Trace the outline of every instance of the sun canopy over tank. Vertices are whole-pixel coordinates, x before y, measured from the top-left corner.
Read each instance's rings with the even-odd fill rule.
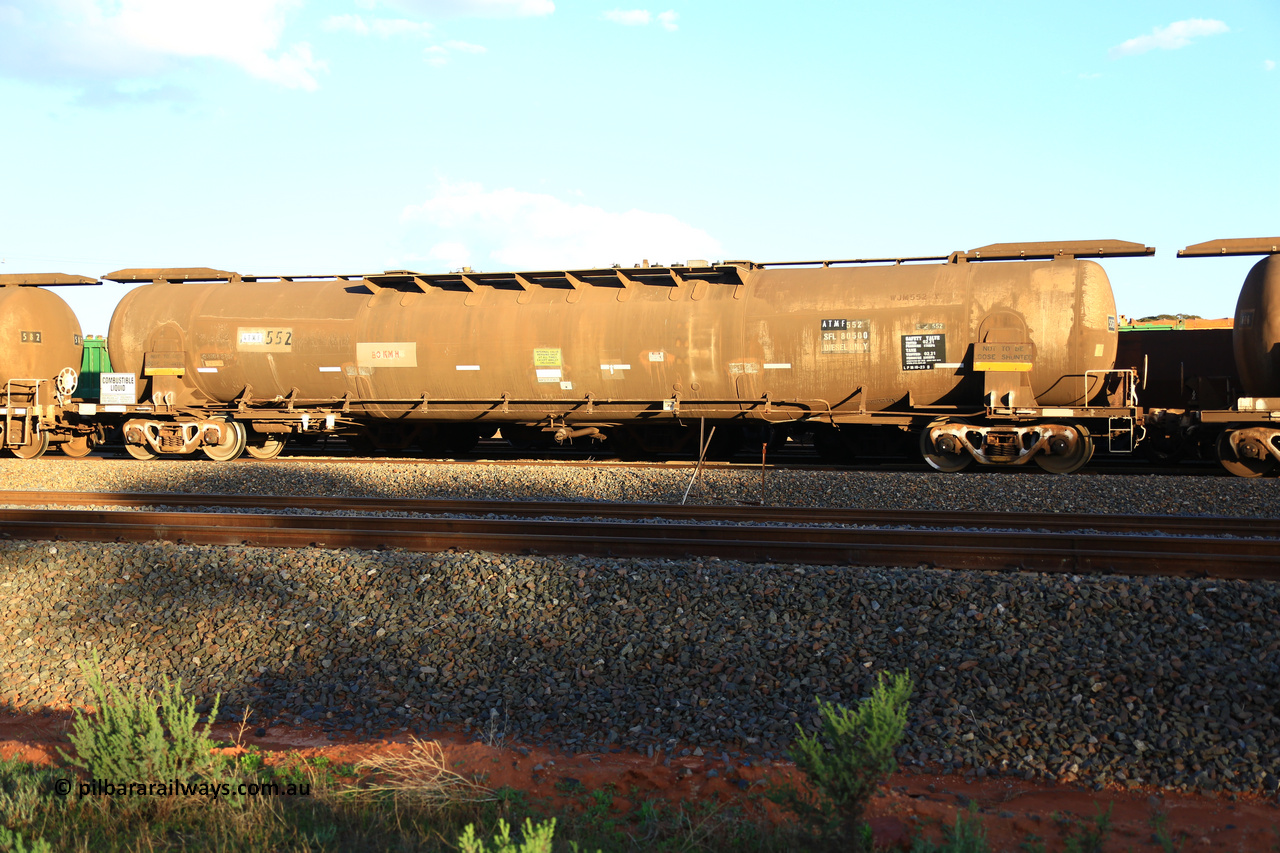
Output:
[[[97,285],[101,283],[98,279],[82,276],[59,273],[30,273],[26,274],[8,274],[0,275],[0,286],[68,286]]]
[[[1239,238],[1214,240],[1190,245],[1178,252],[1178,257],[1240,256],[1280,254],[1280,237],[1268,238]]]
[[[877,258],[757,263],[742,261],[728,262],[754,269],[800,266],[817,266],[828,267],[845,265],[884,264],[902,265],[908,263],[943,262],[953,263],[981,261],[1075,259],[1153,256],[1156,250],[1141,243],[1113,240],[1090,241],[1072,241],[992,244],[967,251],[956,251],[946,255],[883,257]]]
[[[454,286],[474,290],[478,285],[501,286],[528,289],[533,285],[574,288],[586,285],[625,286],[632,284],[672,284],[691,280],[740,285],[739,268],[744,262],[729,262],[714,265],[701,261],[691,261],[688,265],[617,267],[572,270],[521,272],[476,272],[468,268],[448,273],[424,273],[408,270],[390,270],[379,273],[355,274],[279,275],[243,274],[206,268],[126,269],[107,274],[103,279],[115,282],[149,281],[170,283],[332,281],[359,281],[375,287],[424,289],[428,287]]]
[[[911,262],[942,262],[1131,257],[1155,255],[1155,248],[1139,243],[1112,240],[991,244],[964,252],[958,251],[944,255],[758,263],[747,260],[730,260],[714,263],[694,259],[686,264],[618,266],[585,269],[508,272],[478,272],[466,267],[447,273],[425,273],[408,270],[388,270],[380,273],[283,275],[246,274],[209,268],[134,268],[115,271],[102,277],[113,282],[149,281],[174,283],[320,281],[361,281],[375,286],[395,289],[458,286],[468,290],[484,285],[528,290],[533,285],[575,289],[584,285],[615,287],[642,284],[668,285],[694,281],[741,285],[741,271],[793,266],[820,267],[868,264],[901,264]]]
[[[202,282],[241,280],[238,273],[207,268],[136,268],[116,271],[103,276],[104,280],[123,283],[138,281],[152,282],[156,281],[179,282],[183,281]]]
[[[971,261],[996,260],[1051,260],[1057,258],[1107,258],[1153,256],[1156,250],[1143,244],[1117,240],[1097,240],[1091,241],[1038,242],[1034,243],[1005,243],[993,244],[957,254],[959,258]]]

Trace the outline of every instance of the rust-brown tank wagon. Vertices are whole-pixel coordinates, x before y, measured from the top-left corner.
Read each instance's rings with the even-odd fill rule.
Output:
[[[81,327],[73,310],[60,296],[45,288],[52,286],[98,284],[96,279],[58,273],[0,275],[0,382],[2,418],[0,422],[0,444],[20,458],[34,458],[43,454],[52,442],[72,456],[83,456],[91,450],[90,435],[65,425],[61,409],[75,391],[82,354]]]
[[[1233,347],[1236,366],[1244,392],[1229,408],[1213,409],[1205,407],[1182,415],[1189,427],[1210,426],[1217,431],[1216,448],[1218,457],[1226,469],[1239,476],[1254,477],[1277,473],[1280,469],[1280,237],[1214,240],[1189,246],[1177,253],[1182,258],[1263,255],[1246,276],[1238,298],[1233,325]]]
[[[1110,284],[1094,258],[1153,254],[1142,244],[1100,241],[1091,243],[1003,244],[928,258],[758,264],[749,262],[543,272],[426,274],[405,271],[359,276],[247,276],[212,269],[121,270],[107,280],[151,282],[126,294],[112,318],[108,344],[114,369],[137,376],[139,413],[125,424],[126,442],[136,457],[201,449],[215,458],[234,458],[246,442],[253,456],[274,456],[289,435],[318,431],[359,432],[385,442],[480,431],[534,429],[556,437],[637,435],[642,445],[667,428],[699,423],[801,424],[844,436],[868,425],[919,431],[922,451],[933,467],[955,471],[971,462],[1015,464],[1035,459],[1050,470],[1074,470],[1090,458],[1094,435],[1113,449],[1132,449],[1131,373],[1114,372],[1117,318]]]

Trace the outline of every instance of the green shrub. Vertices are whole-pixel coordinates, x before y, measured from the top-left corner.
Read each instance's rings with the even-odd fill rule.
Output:
[[[134,687],[124,690],[105,681],[96,651],[91,662],[81,662],[80,666],[98,709],[92,717],[77,711],[69,739],[77,752],[74,757],[59,751],[69,764],[87,771],[92,778],[114,783],[188,781],[212,778],[222,761],[211,752],[215,744],[208,736],[212,721],[216,718],[220,696],[215,699],[208,720],[202,729],[197,729],[198,717],[195,700],[182,696],[181,681],[171,683],[164,678],[162,690],[152,691]]]
[[[30,845],[26,843],[22,834],[10,830],[6,827],[0,826],[0,848],[11,853],[52,853],[53,849],[49,842],[41,838],[34,839]]]
[[[461,853],[551,853],[555,826],[555,818],[534,825],[530,819],[526,818],[522,832],[523,838],[520,844],[513,843],[511,839],[511,828],[504,819],[498,818],[498,830],[492,841],[493,847],[487,847],[484,841],[476,837],[474,825],[469,823],[457,842]]]
[[[887,679],[882,673],[873,692],[854,709],[816,699],[823,725],[820,734],[811,735],[797,724],[799,735],[790,754],[799,769],[805,773],[813,790],[811,795],[788,785],[776,790],[771,797],[814,825],[832,841],[858,849],[871,849],[871,833],[863,818],[870,799],[886,777],[896,769],[894,753],[905,732],[909,700],[913,687],[909,671]]]

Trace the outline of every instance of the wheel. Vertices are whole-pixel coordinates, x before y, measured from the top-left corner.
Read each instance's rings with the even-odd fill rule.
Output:
[[[32,444],[24,446],[15,446],[11,448],[12,453],[17,457],[21,459],[29,460],[38,458],[46,452],[49,446],[49,436],[48,432],[41,430],[36,436]]]
[[[95,446],[92,435],[82,435],[76,436],[60,444],[59,448],[64,455],[74,458],[82,458],[90,454]]]
[[[1248,458],[1239,456],[1230,441],[1232,430],[1224,430],[1219,436],[1216,443],[1217,456],[1224,468],[1233,475],[1248,478],[1254,478],[1264,476],[1276,470],[1277,464],[1273,457],[1268,454],[1260,458]]]
[[[949,473],[962,471],[972,463],[973,457],[961,447],[956,447],[953,451],[940,447],[930,440],[928,426],[920,434],[920,450],[925,461],[933,468],[941,472]]]
[[[244,452],[247,442],[247,435],[243,424],[234,421],[228,423],[221,443],[215,446],[206,445],[200,449],[211,461],[224,462],[236,459]]]
[[[1039,467],[1048,472],[1058,474],[1069,474],[1080,470],[1092,457],[1094,449],[1090,434],[1085,427],[1076,425],[1079,436],[1074,449],[1067,455],[1058,454],[1048,455],[1041,453],[1035,455],[1034,460]]]
[[[127,453],[133,458],[142,461],[151,460],[157,458],[158,453],[151,448],[149,444],[133,444],[125,443],[124,447]]]
[[[247,454],[254,459],[265,460],[273,459],[279,456],[286,444],[286,439],[278,435],[270,434],[256,434],[252,439],[248,440],[244,449]]]

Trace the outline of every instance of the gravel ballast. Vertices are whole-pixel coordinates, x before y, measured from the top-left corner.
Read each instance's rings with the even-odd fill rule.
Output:
[[[1280,585],[1157,579],[745,565],[723,562],[511,557],[471,552],[433,554],[142,544],[5,543],[0,551],[5,702],[28,708],[87,699],[75,662],[98,650],[113,675],[147,684],[178,676],[197,695],[225,694],[223,717],[236,720],[247,703],[258,726],[313,721],[336,733],[358,735],[452,723],[493,735],[592,751],[614,746],[780,754],[798,721],[812,724],[813,696],[849,704],[868,692],[878,672],[910,669],[918,682],[904,759],[939,762],[980,776],[997,772],[1247,790],[1274,788],[1280,759],[1280,630]]]
[[[721,754],[746,762],[781,757],[799,723],[813,725],[814,696],[849,704],[867,694],[879,673],[910,670],[917,681],[904,762],[938,762],[956,772],[1273,793],[1280,782],[1280,584],[1173,579],[950,572],[911,568],[820,568],[777,564],[377,551],[288,550],[147,543],[0,542],[1,687],[6,705],[27,710],[87,700],[76,662],[98,651],[110,676],[146,684],[180,676],[193,695],[224,694],[223,718],[238,719],[248,704],[256,727],[313,721],[339,739],[457,724],[480,736],[549,743],[580,752],[616,748]],[[73,462],[0,464],[8,488],[398,495],[432,497],[680,499],[688,470],[483,466]],[[1277,515],[1277,483],[1213,478],[776,473],[773,500],[878,507],[973,509],[1008,508],[1151,513]],[[700,500],[758,496],[758,473],[712,472]]]

